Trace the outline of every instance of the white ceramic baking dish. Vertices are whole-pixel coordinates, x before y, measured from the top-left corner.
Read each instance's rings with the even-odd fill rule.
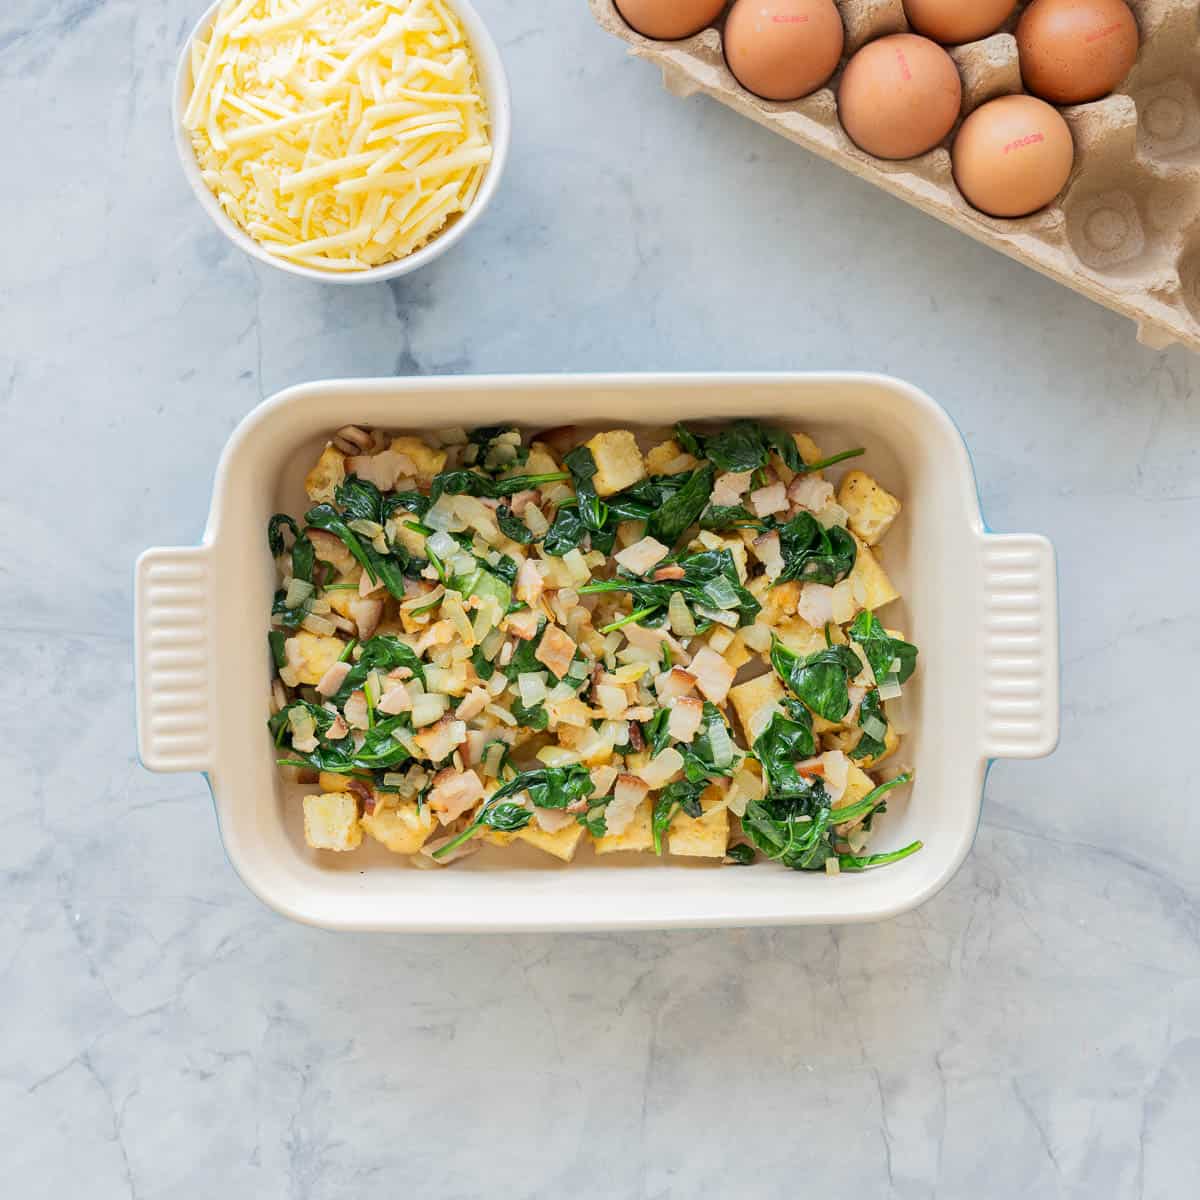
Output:
[[[339,930],[444,931],[572,930],[865,921],[900,914],[932,896],[949,880],[968,852],[976,831],[989,759],[1042,757],[1057,744],[1059,675],[1055,561],[1051,545],[1039,535],[992,535],[982,523],[972,469],[963,440],[945,412],[919,390],[891,378],[856,374],[465,377],[335,381],[294,387],[261,404],[235,430],[220,461],[208,525],[199,547],[149,549],[136,564],[135,636],[139,750],[150,770],[207,772],[227,853],[247,885],[267,904],[297,920]],[[485,851],[446,870],[422,871],[374,846],[344,856],[313,852],[304,843],[299,801],[279,780],[266,727],[269,668],[265,632],[275,578],[263,531],[272,511],[304,511],[303,475],[329,434],[350,422],[411,431],[509,421],[534,429],[566,423],[620,427],[753,415],[808,430],[825,449],[868,446],[863,465],[904,500],[905,510],[886,543],[885,562],[904,598],[883,614],[921,647],[920,669],[911,688],[913,726],[901,753],[917,772],[914,788],[879,823],[873,849],[890,849],[920,837],[924,851],[887,868],[838,878],[798,873],[765,862],[746,869],[632,855],[595,860],[586,850],[568,867],[527,847]]]

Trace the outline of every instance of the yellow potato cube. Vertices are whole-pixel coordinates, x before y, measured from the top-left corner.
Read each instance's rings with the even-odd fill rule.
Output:
[[[856,563],[849,577],[853,586],[855,603],[874,611],[899,598],[899,594],[895,589],[882,565],[863,541],[856,537],[857,553]]]
[[[583,826],[575,822],[554,833],[548,832],[536,825],[536,817],[529,825],[517,832],[516,836],[518,840],[525,842],[565,862],[571,862],[585,831]]]
[[[295,654],[299,661],[297,676],[299,684],[316,685],[331,666],[339,660],[346,647],[345,643],[337,637],[318,635],[302,630],[286,642],[289,650],[288,662],[292,661],[291,647],[295,644]]]
[[[324,793],[340,793],[349,791],[349,776],[335,773],[323,771],[319,773],[318,784]]]
[[[405,513],[402,520],[394,520],[389,522],[388,531],[392,541],[397,542],[414,558],[426,558],[426,539],[425,535],[408,527],[408,522],[416,520],[414,514]]]
[[[597,434],[585,444],[593,456],[597,469],[593,482],[599,496],[611,495],[637,482],[646,476],[645,464],[633,433],[627,430],[616,430]]]
[[[347,792],[303,796],[304,831],[306,841],[311,848],[345,853],[358,847],[362,839],[356,798]]]
[[[405,455],[413,461],[419,478],[429,479],[444,469],[447,458],[446,451],[432,448],[418,437],[408,435],[393,438],[390,448],[394,451]]]
[[[519,474],[545,474],[558,472],[562,469],[560,464],[551,451],[544,443],[535,442],[531,444],[529,456],[525,464],[514,473]]]
[[[415,801],[403,801],[393,806],[376,808],[374,812],[364,814],[361,820],[361,826],[368,834],[392,852],[400,854],[416,854],[435,829],[435,818],[428,804],[422,805],[419,811]]]
[[[680,811],[672,819],[668,829],[668,850],[670,854],[680,856],[723,858],[726,852],[729,834],[729,811],[722,802],[724,793],[720,785],[713,784],[701,795],[702,818],[693,818]]]
[[[729,696],[742,728],[746,744],[751,744],[769,721],[773,712],[786,693],[775,672],[770,672],[730,688]]]
[[[860,470],[850,470],[842,480],[837,493],[837,502],[849,513],[849,528],[869,546],[874,546],[885,536],[901,509],[900,501],[888,492],[869,475]]]
[[[847,807],[860,801],[875,789],[876,784],[859,766],[851,763],[849,769],[846,788],[842,796],[833,807],[835,814],[838,809]],[[862,817],[858,821],[844,822],[836,826],[838,833],[844,833],[861,823]]]
[[[759,598],[763,606],[761,619],[769,624],[775,625],[795,613],[800,594],[801,584],[793,580],[773,586],[768,585]]]
[[[849,755],[861,740],[862,732],[857,726],[852,728],[842,728],[828,733],[824,740],[827,749],[840,750]],[[900,738],[889,725],[885,735],[885,743],[883,752],[877,756],[855,759],[854,762],[864,771],[870,770],[893,754],[900,746]]]
[[[639,804],[630,823],[623,832],[617,835],[606,835],[594,840],[594,852],[599,855],[625,851],[653,851],[652,816],[652,804],[649,796]]]
[[[804,462],[810,464],[821,461],[826,457],[810,436],[803,433],[793,433],[792,436]]]
[[[738,670],[753,659],[754,653],[749,650],[739,632],[733,639],[727,649],[722,652],[727,663],[736,670]]]
[[[679,473],[693,468],[699,461],[690,455],[684,456],[683,448],[672,438],[655,446],[646,454],[646,467],[649,475],[657,475]]]
[[[517,832],[504,831],[485,828],[475,835],[481,841],[500,847],[509,847],[517,837]]]
[[[334,446],[328,444],[305,479],[305,488],[310,500],[315,503],[330,502],[334,500],[336,488],[345,481],[346,473],[345,465],[346,456]]]

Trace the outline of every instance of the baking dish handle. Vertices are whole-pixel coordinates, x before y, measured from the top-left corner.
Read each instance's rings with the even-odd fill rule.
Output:
[[[1038,535],[983,535],[979,542],[980,614],[978,629],[982,751],[985,758],[1036,758],[1050,754],[1058,743],[1059,731],[1060,675],[1056,559],[1052,543]]]
[[[135,665],[138,750],[143,766],[155,772],[208,771],[213,762],[212,613],[213,576],[211,546],[178,548],[153,548],[140,555],[135,570]]]

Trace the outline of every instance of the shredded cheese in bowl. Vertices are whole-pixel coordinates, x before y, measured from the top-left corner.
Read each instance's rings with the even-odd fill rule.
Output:
[[[227,215],[268,252],[292,263],[329,272],[360,272],[408,257],[471,207],[493,157],[488,109],[473,52],[462,23],[445,0],[223,0],[210,27],[193,41],[190,51],[191,88],[182,116],[203,180]]]

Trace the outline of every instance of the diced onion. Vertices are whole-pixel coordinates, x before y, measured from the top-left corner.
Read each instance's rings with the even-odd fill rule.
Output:
[[[427,593],[412,597],[402,602],[400,606],[401,610],[410,610],[427,609],[433,607],[445,593],[445,588],[440,584]]]
[[[714,765],[719,768],[727,767],[733,762],[735,750],[733,742],[723,721],[715,720],[709,723],[708,730]]]
[[[895,734],[901,736],[909,732],[911,727],[905,697],[898,697],[885,703],[885,710],[888,722]]]
[[[312,595],[315,589],[313,584],[305,581],[293,578],[288,585],[284,600],[285,607],[294,608],[298,606]]]
[[[489,714],[504,724],[510,726],[517,726],[519,721],[509,712],[505,709],[495,704],[489,704],[484,711]]]
[[[623,688],[609,684],[601,684],[596,687],[596,701],[606,714],[614,717],[623,713],[628,704],[628,699]]]
[[[458,553],[460,549],[459,543],[443,530],[438,529],[435,533],[429,536],[426,543],[428,549],[434,553],[439,558],[445,560]]]
[[[865,735],[878,741],[884,741],[888,729],[886,723],[873,715],[866,715],[861,722],[861,727]]]
[[[674,774],[682,768],[684,761],[679,752],[672,747],[668,747],[638,770],[637,775],[652,789],[662,788]]]
[[[884,701],[889,701],[898,699],[902,694],[902,689],[895,675],[888,675],[878,684],[878,688],[880,699]]]
[[[696,611],[698,615],[728,628],[736,628],[739,621],[738,613],[725,610],[719,610],[697,605]],[[678,592],[672,595],[673,600]]]
[[[672,632],[681,637],[695,636],[696,626],[691,613],[681,593],[677,591],[671,593],[668,608],[668,619]]]
[[[505,751],[505,745],[495,742],[488,746],[485,752],[482,763],[485,774],[493,778],[498,776]]]
[[[742,640],[749,649],[758,652],[765,652],[770,648],[772,635],[770,627],[766,625],[757,623],[742,629],[741,634]]]
[[[376,522],[363,518],[354,518],[347,522],[347,526],[354,532],[373,540],[383,532],[383,526]]]
[[[843,507],[833,502],[829,502],[820,511],[815,514],[817,522],[824,528],[828,529],[836,526],[844,528],[848,524],[849,514]]]
[[[537,505],[531,503],[526,508],[523,515],[523,519],[526,526],[535,537],[541,539],[550,528],[550,523]]]
[[[573,548],[562,556],[563,563],[568,569],[571,579],[578,584],[585,584],[590,578],[590,571],[584,557],[577,548]]]
[[[538,750],[536,758],[547,766],[552,767],[559,767],[580,762],[583,758],[578,752],[556,745],[547,745]]]
[[[536,673],[520,673],[517,678],[518,687],[522,704],[529,707],[539,704],[546,698],[547,691],[546,684],[546,675],[540,672]]]
[[[413,697],[412,720],[415,728],[419,728],[436,723],[446,711],[449,703],[448,697],[439,693],[428,693]]]
[[[300,624],[303,629],[320,636],[331,636],[335,631],[335,627],[331,621],[319,616],[308,614]]]
[[[739,597],[732,583],[723,576],[717,576],[707,585],[706,592],[713,600],[715,606],[721,609],[735,609],[738,605]]]

